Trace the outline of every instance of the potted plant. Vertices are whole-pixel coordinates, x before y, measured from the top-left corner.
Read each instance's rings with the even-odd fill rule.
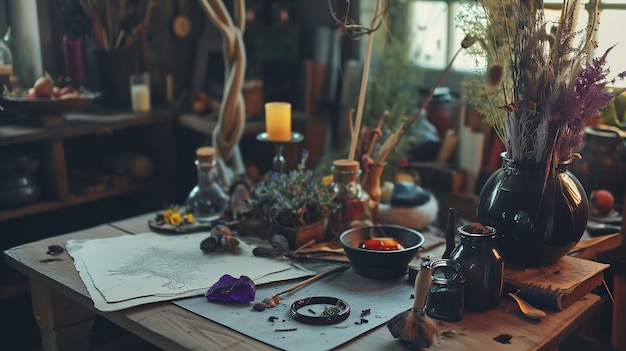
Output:
[[[305,170],[305,156],[296,169],[286,173],[274,173],[270,180],[255,186],[254,195],[261,207],[263,220],[270,232],[283,234],[287,239],[291,248],[297,248],[313,240],[318,241],[323,240],[327,217],[336,206],[333,202],[333,195],[330,185],[324,183],[323,179],[314,176],[312,172]]]

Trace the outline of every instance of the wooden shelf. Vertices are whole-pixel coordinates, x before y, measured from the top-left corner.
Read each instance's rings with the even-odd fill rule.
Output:
[[[165,181],[155,180],[145,181],[141,183],[132,184],[128,186],[118,187],[97,192],[75,196],[71,196],[67,201],[43,201],[22,207],[8,209],[0,211],[0,221],[56,210],[69,207],[118,196],[149,189],[159,189],[166,185]]]
[[[162,123],[170,121],[173,117],[173,113],[160,112],[146,114],[128,113],[122,113],[107,115],[76,113],[64,115],[65,122],[57,126],[49,126],[45,127],[26,125],[0,125],[0,146],[42,141],[53,139],[62,139],[93,134],[102,134],[109,133],[115,130],[143,126],[151,124]]]
[[[174,183],[176,178],[175,145],[172,124],[176,115],[170,111],[156,111],[148,113],[134,113],[126,112],[103,114],[71,113],[62,116],[62,123],[53,126],[15,125],[0,125],[0,147],[7,146],[18,147],[28,144],[40,151],[40,169],[43,179],[40,185],[46,195],[41,201],[20,207],[0,209],[0,221],[4,221],[37,214],[151,189],[167,189],[167,185]],[[156,166],[154,178],[134,181],[128,185],[114,187],[95,192],[78,195],[73,194],[70,189],[69,169],[72,161],[68,157],[67,143],[70,139],[80,137],[81,146],[97,142],[91,136],[111,135],[122,130],[130,132],[121,133],[123,139],[115,138],[116,142],[133,142],[135,137],[142,136],[141,142],[151,151]],[[96,159],[102,155],[92,155]]]

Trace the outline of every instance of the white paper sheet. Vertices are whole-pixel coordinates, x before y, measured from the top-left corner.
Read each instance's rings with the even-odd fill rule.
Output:
[[[148,233],[90,240],[71,240],[66,243],[66,249],[73,258],[75,265],[93,300],[96,308],[103,311],[113,311],[151,302],[164,301],[184,297],[201,295],[225,273],[237,278],[242,275],[250,277],[257,285],[296,278],[314,274],[314,272],[294,267],[283,260],[253,257],[252,246],[241,241],[237,252],[218,251],[210,254],[203,253],[199,248],[200,242],[208,236],[207,232],[173,236],[153,233]]]
[[[283,350],[301,350],[314,351],[331,350],[385,323],[399,313],[409,309],[413,303],[413,285],[404,277],[386,280],[377,280],[363,277],[349,269],[305,286],[290,293],[281,296],[282,300],[276,307],[260,312],[253,311],[251,305],[286,289],[291,284],[279,283],[264,286],[257,290],[256,299],[249,305],[240,305],[213,303],[201,298],[178,299],[175,304],[192,312],[248,336]],[[290,305],[297,300],[313,296],[330,296],[344,300],[350,307],[350,315],[345,321],[331,325],[307,325],[294,320],[290,314]],[[377,342],[377,350],[394,351],[404,351],[409,350],[389,333],[387,340]],[[273,321],[267,320],[271,316],[278,317]],[[288,332],[276,331],[287,328]],[[371,313],[364,314],[365,309]],[[363,322],[362,317],[368,322]]]

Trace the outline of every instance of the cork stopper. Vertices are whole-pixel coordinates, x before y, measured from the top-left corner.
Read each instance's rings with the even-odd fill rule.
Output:
[[[211,163],[214,159],[215,149],[212,147],[201,147],[196,150],[196,156],[197,160],[203,163]]]
[[[354,182],[357,180],[360,173],[360,166],[358,161],[343,159],[340,159],[333,161],[333,169],[334,181],[341,183],[350,182]]]
[[[335,171],[344,172],[356,172],[360,170],[359,162],[353,160],[343,159],[339,159],[334,161],[333,162],[333,166],[335,170]]]
[[[201,147],[196,150],[196,163],[199,169],[203,171],[209,171],[213,168],[214,164],[214,160],[215,148],[211,147]]]

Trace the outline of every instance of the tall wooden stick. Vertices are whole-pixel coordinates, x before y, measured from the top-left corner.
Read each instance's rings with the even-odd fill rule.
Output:
[[[368,41],[368,45],[365,58],[360,89],[360,92],[357,109],[357,114],[351,138],[351,143],[348,158],[348,160],[353,160],[360,131],[360,128],[364,106],[369,75],[369,70],[370,66],[374,35],[376,26],[376,21],[379,15],[380,5],[382,0],[377,0],[374,16],[372,20]]]

